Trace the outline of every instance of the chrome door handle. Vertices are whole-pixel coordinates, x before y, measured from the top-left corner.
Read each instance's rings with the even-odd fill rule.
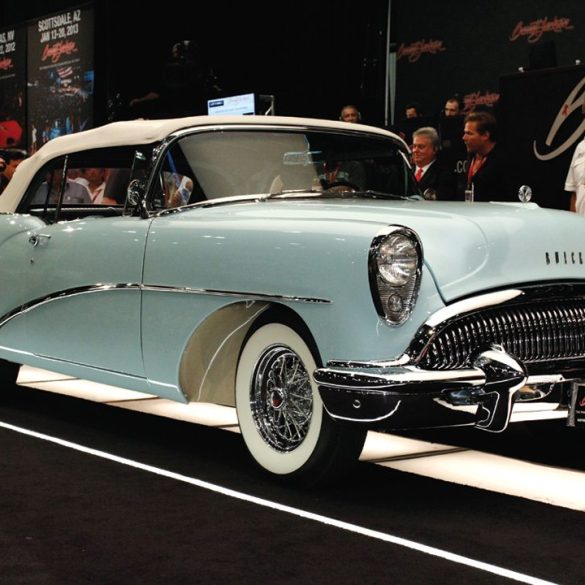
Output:
[[[40,245],[46,245],[51,238],[51,235],[47,234],[32,234],[29,238],[29,243],[34,247],[36,247]]]

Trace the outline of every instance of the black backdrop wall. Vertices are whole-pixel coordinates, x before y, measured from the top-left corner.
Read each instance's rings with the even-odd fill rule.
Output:
[[[478,105],[492,105],[498,98],[500,76],[516,73],[519,67],[529,68],[531,57],[535,65],[551,65],[555,59],[559,66],[572,65],[579,59],[585,61],[585,3],[574,0],[478,0],[471,2],[464,0],[451,0],[447,2],[425,2],[423,9],[414,10],[408,0],[393,0],[397,51],[397,109],[398,119],[402,116],[405,104],[412,100],[421,101],[428,114],[438,114],[446,98],[455,92],[464,98],[468,109]]]
[[[116,106],[116,115],[123,115],[130,99],[160,88],[165,64],[170,55],[172,44],[182,40],[192,40],[196,46],[198,63],[207,73],[211,67],[223,95],[252,92],[276,95],[276,114],[331,118],[337,116],[341,107],[351,101],[359,104],[366,120],[376,124],[383,123],[387,3],[383,0],[343,0],[319,2],[300,0],[275,12],[275,3],[262,0],[245,3],[199,3],[185,8],[185,4],[176,0],[168,0],[147,11],[141,1],[97,0],[93,3],[95,15],[95,123],[105,122],[112,112],[105,109],[108,99]],[[76,7],[81,3],[64,0],[3,0],[0,4],[0,28],[34,19],[49,13]],[[206,95],[192,95],[193,113],[203,113]]]
[[[585,58],[585,4],[577,0],[489,0],[437,2],[424,0],[415,5],[405,0],[324,0],[300,0],[276,11],[274,1],[256,0],[252,3],[200,3],[188,8],[177,0],[168,0],[146,11],[141,0],[97,0],[89,3],[94,13],[94,47],[93,124],[145,114],[129,107],[130,101],[151,91],[164,92],[165,68],[173,45],[182,40],[193,40],[200,83],[183,96],[191,114],[204,113],[206,100],[214,92],[229,95],[251,92],[276,95],[276,114],[328,118],[336,118],[342,105],[353,102],[360,106],[365,123],[384,125],[388,5],[392,5],[392,45],[397,68],[391,81],[396,84],[396,120],[399,126],[404,105],[413,99],[422,102],[428,114],[438,116],[446,97],[456,92],[465,97],[467,107],[494,104],[503,93],[500,111],[509,144],[513,144],[519,134],[533,134],[536,119],[552,124],[566,94],[555,100],[554,92],[538,99],[538,108],[532,108],[539,81],[530,86],[530,91],[517,90],[519,84],[505,81],[518,74],[518,68],[558,64],[562,68]],[[44,15],[79,7],[79,0],[3,0],[0,4],[0,31],[9,27],[19,30]],[[536,185],[540,204],[565,207],[561,188],[571,149],[564,151],[554,166],[533,156],[528,139],[522,148],[527,178],[554,176],[554,183]],[[457,156],[457,169],[464,174],[461,156]],[[170,115],[162,107],[151,115]],[[576,124],[574,115],[566,127]],[[530,110],[530,115],[517,115]]]

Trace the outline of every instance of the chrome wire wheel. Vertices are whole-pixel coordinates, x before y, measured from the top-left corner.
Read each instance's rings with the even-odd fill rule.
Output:
[[[293,328],[278,322],[269,322],[254,328],[246,338],[237,364],[235,399],[240,431],[250,454],[259,466],[275,476],[307,485],[314,485],[335,478],[357,460],[365,439],[366,430],[355,431],[334,423],[326,413],[312,374],[317,367],[317,359],[302,336]]]
[[[259,465],[271,473],[284,476],[293,475],[303,469],[312,458],[321,435],[324,415],[323,406],[316,385],[310,375],[317,367],[313,355],[301,336],[291,328],[281,323],[268,323],[259,327],[248,336],[241,353],[236,374],[236,407],[240,429],[248,450]]]
[[[250,390],[250,403],[252,414],[258,431],[268,445],[279,451],[286,452],[293,450],[301,444],[307,435],[313,412],[313,399],[310,377],[299,357],[293,350],[286,346],[276,345],[268,348],[259,361],[255,369]]]

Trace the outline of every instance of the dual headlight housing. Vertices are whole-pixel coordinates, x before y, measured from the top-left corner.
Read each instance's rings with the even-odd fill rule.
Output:
[[[408,228],[401,226],[390,226],[372,241],[369,258],[369,265],[370,283],[373,297],[378,313],[391,325],[400,325],[407,320],[414,306],[419,289],[423,257],[421,244],[415,232]]]

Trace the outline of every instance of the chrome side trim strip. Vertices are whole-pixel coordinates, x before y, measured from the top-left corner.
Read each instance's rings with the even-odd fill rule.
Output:
[[[318,298],[268,294],[262,293],[254,293],[239,291],[231,291],[212,289],[198,289],[187,287],[176,287],[161,285],[143,285],[141,290],[152,292],[168,292],[184,294],[207,295],[227,297],[241,297],[251,300],[268,300],[317,304],[331,304],[332,300]]]
[[[38,307],[56,300],[71,297],[99,292],[123,290],[140,290],[141,285],[132,283],[125,284],[97,284],[84,287],[78,287],[56,292],[33,300],[5,314],[0,317],[0,327],[4,326],[8,322],[16,317],[26,313]]]
[[[333,302],[326,299],[280,295],[273,295],[261,293],[254,293],[231,291],[225,291],[209,289],[195,289],[187,287],[177,287],[157,285],[143,285],[135,283],[115,284],[99,284],[78,287],[56,292],[33,300],[16,308],[0,317],[0,327],[17,317],[43,305],[61,299],[87,294],[91,294],[100,292],[130,290],[157,292],[166,292],[183,294],[206,295],[240,298],[247,300],[256,300],[286,302],[296,302],[316,304],[329,304]]]

